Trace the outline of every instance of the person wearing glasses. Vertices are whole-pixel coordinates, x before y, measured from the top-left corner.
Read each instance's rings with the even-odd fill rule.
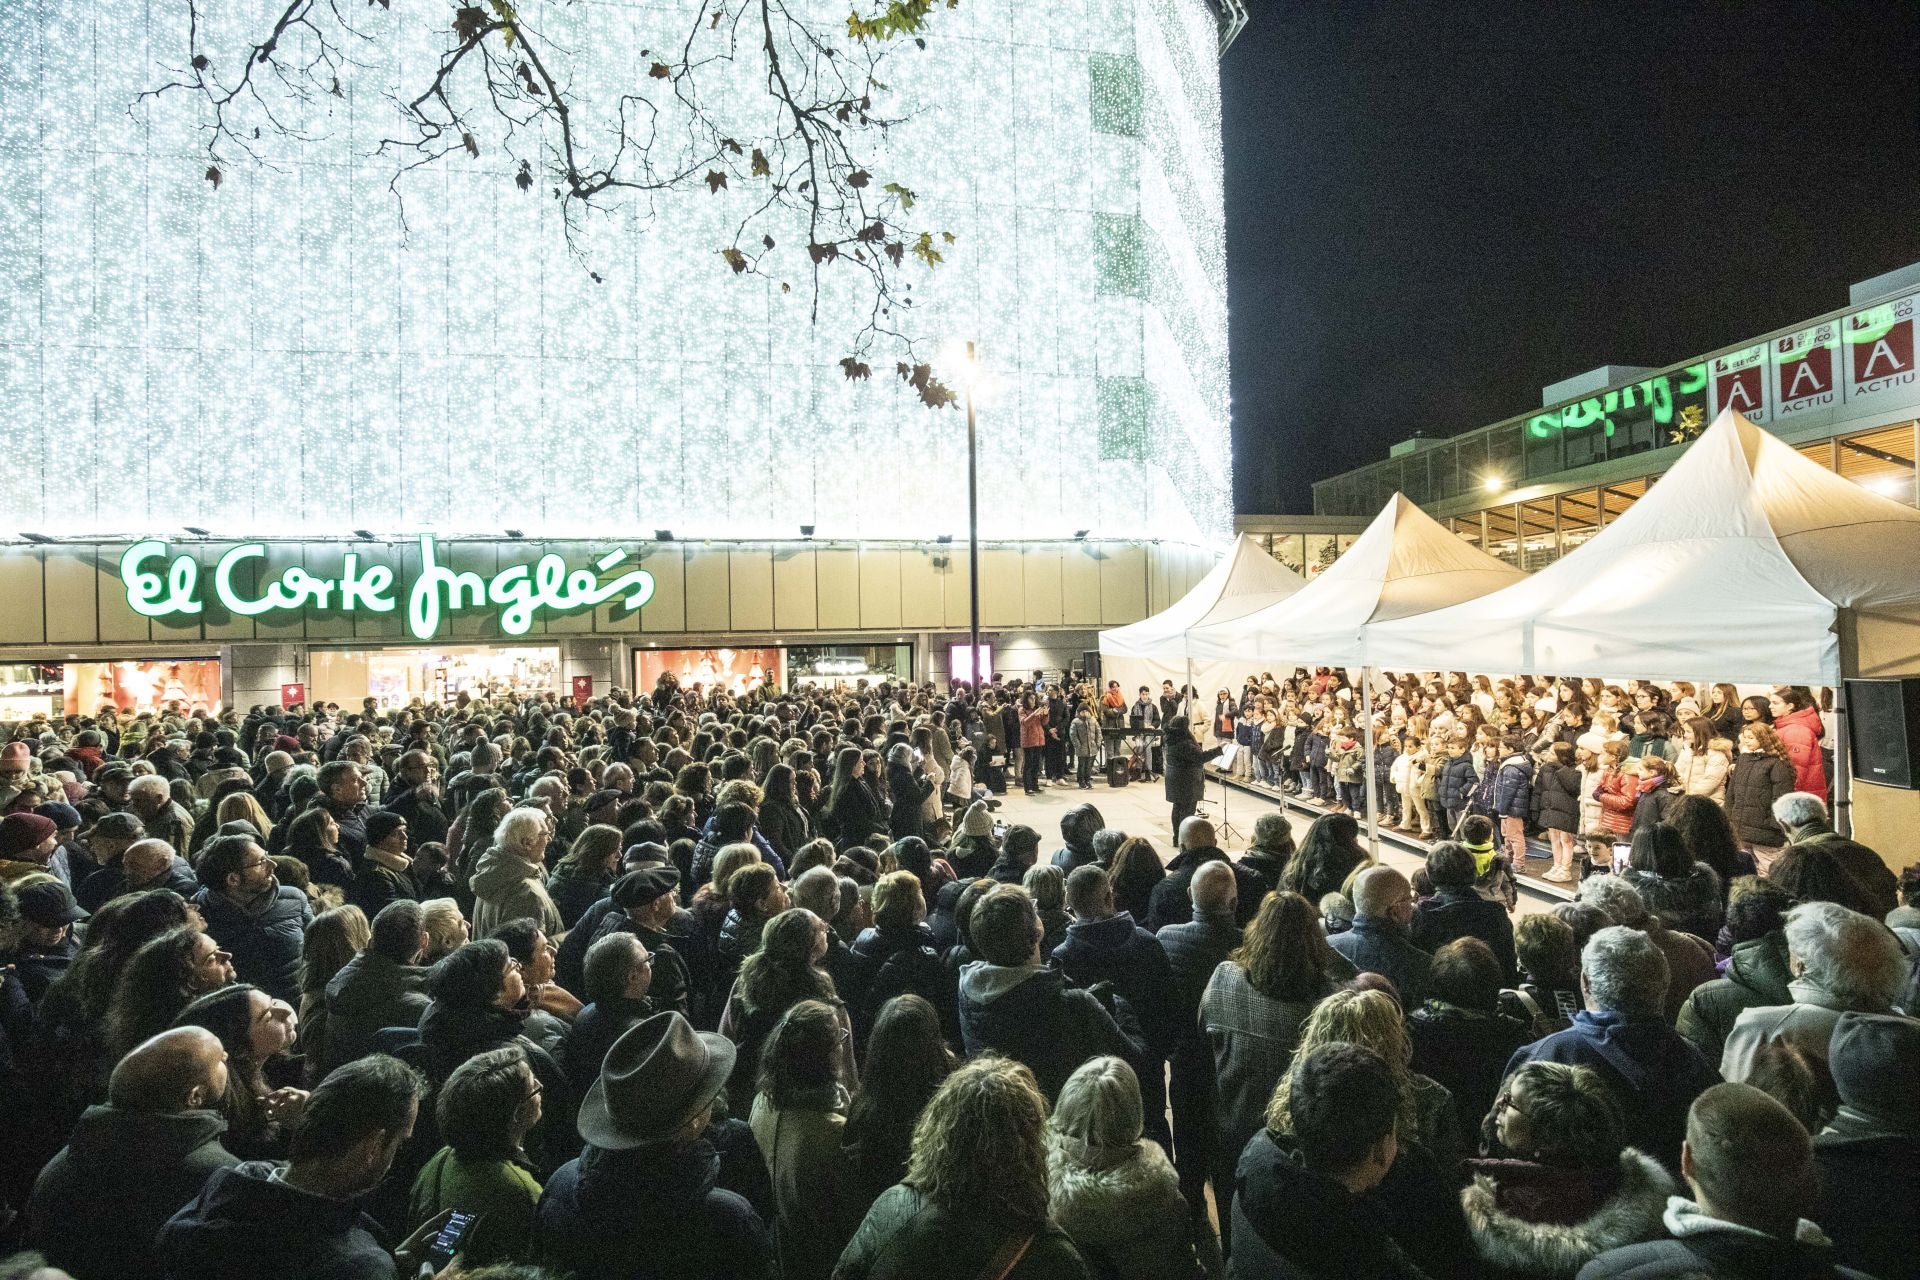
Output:
[[[298,973],[305,930],[314,915],[307,895],[298,888],[279,884],[273,860],[253,837],[241,835],[217,836],[204,847],[200,863],[201,891],[192,899],[207,923],[207,931],[232,957],[239,979],[259,987],[273,998],[295,1005],[299,998]]]
[[[414,1230],[449,1210],[478,1215],[478,1222],[459,1247],[463,1264],[475,1267],[504,1262],[527,1262],[533,1259],[535,1208],[543,1188],[524,1150],[526,1139],[542,1117],[544,1088],[520,1047],[509,1046],[477,1054],[455,1070],[440,1091],[434,1113],[444,1145],[414,1179],[408,1215],[408,1230]]]

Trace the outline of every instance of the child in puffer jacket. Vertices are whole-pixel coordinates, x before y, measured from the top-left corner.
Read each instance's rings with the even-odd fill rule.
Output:
[[[1338,788],[1338,804],[1335,810],[1356,813],[1364,812],[1364,791],[1365,754],[1352,725],[1342,725],[1337,728],[1328,752],[1328,767]]]

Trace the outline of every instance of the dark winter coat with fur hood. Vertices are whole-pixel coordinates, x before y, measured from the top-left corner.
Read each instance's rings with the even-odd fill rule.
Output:
[[[1490,1274],[1508,1280],[1571,1280],[1587,1262],[1607,1250],[1663,1237],[1662,1214],[1677,1185],[1657,1160],[1629,1147],[1620,1153],[1618,1174],[1610,1191],[1601,1195],[1581,1173],[1517,1161],[1489,1160],[1469,1162],[1474,1179],[1461,1193],[1462,1205],[1478,1252]],[[1573,1221],[1560,1221],[1569,1206],[1588,1199],[1586,1211]]]

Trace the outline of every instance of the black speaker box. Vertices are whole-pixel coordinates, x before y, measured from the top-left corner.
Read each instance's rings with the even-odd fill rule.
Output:
[[[1920,676],[1886,679],[1848,679],[1846,685],[1853,776],[1859,781],[1911,790],[1920,789]]]

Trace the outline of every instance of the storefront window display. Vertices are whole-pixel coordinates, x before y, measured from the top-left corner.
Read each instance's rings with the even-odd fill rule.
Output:
[[[697,686],[707,689],[720,686],[737,695],[765,686],[782,688],[788,652],[775,647],[734,649],[722,647],[710,649],[642,649],[635,652],[635,688],[642,692],[653,690],[662,674],[672,674],[683,688]]]
[[[64,678],[60,664],[0,664],[0,722],[19,722],[60,713],[64,699]]]
[[[447,701],[464,692],[476,698],[506,692],[560,690],[560,652],[557,646],[495,647],[481,646],[442,646],[377,650],[313,650],[308,691],[315,700],[356,707],[370,695],[384,708],[401,707],[417,700],[430,703]]]
[[[791,646],[786,650],[790,687],[806,685],[853,685],[862,680],[872,683],[908,679],[912,670],[912,646],[904,644],[868,645]]]
[[[222,708],[220,663],[217,659],[100,661],[64,663],[62,684],[64,712],[70,715],[93,715],[109,704],[124,714],[175,709],[191,715],[217,711]]]

